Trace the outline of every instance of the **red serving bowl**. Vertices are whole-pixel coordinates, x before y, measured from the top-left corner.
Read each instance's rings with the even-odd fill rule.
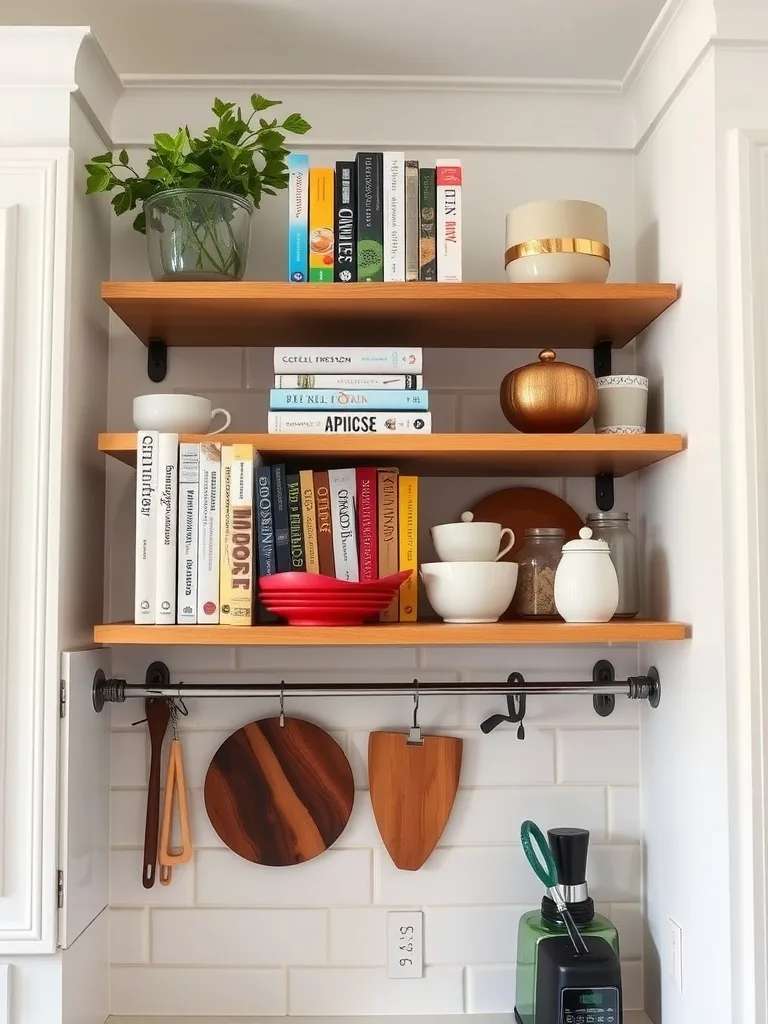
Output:
[[[378,605],[372,608],[366,605],[354,604],[333,607],[326,605],[297,603],[277,605],[266,604],[267,609],[287,620],[289,624],[299,626],[327,626],[342,625],[351,626],[362,625],[365,621],[375,620],[386,605]]]
[[[304,572],[289,572],[260,577],[259,584],[262,593],[271,593],[284,591],[303,592],[347,593],[360,595],[367,592],[388,592],[392,597],[397,590],[410,576],[413,570],[408,569],[381,579],[368,582],[346,581],[323,575]]]

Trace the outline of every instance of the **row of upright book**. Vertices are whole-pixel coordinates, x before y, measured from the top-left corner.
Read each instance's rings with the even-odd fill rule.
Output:
[[[369,582],[407,568],[414,569],[410,581],[401,588],[399,597],[382,615],[382,621],[412,621],[416,620],[417,518],[418,478],[400,475],[396,469],[372,467],[323,470],[297,469],[281,464],[267,466],[252,444],[180,443],[177,434],[140,431],[137,436],[135,619],[136,624],[204,624],[249,625],[265,620],[258,607],[258,577],[286,571],[318,573],[345,580]]]
[[[360,152],[353,161],[338,161],[334,167],[312,167],[307,154],[291,153],[287,158],[289,180],[288,278],[291,282],[420,281],[460,282],[462,278],[462,168],[459,159],[436,159],[436,167],[421,167],[416,160],[406,159],[404,152]]]
[[[275,386],[271,389],[268,432],[334,433],[431,433],[429,394],[424,388],[421,348],[278,348],[274,352]]]

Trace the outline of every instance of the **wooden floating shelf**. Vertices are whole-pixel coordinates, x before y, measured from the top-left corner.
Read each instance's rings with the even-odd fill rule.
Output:
[[[686,627],[682,623],[632,620],[615,620],[604,624],[572,624],[557,622],[522,622],[469,625],[457,625],[440,623],[376,624],[352,627],[321,627],[266,626],[248,627],[216,626],[152,626],[123,623],[97,625],[94,629],[94,642],[105,644],[262,646],[354,646],[563,645],[681,641],[686,639]]]
[[[629,343],[677,299],[679,293],[675,284],[601,284],[415,283],[293,284],[286,282],[191,283],[137,282],[105,282],[101,296],[139,339],[161,338],[167,346],[256,347],[356,344],[415,345],[424,347],[521,348],[552,346],[558,349],[593,347],[598,341],[609,338],[617,349]]]
[[[587,434],[511,434],[451,434],[368,436],[352,435],[222,434],[215,437],[224,443],[251,443],[269,461],[304,462],[319,470],[329,464],[397,464],[401,470],[429,476],[592,476],[604,472],[622,476],[647,467],[684,450],[682,435],[654,434],[623,436]],[[99,434],[99,450],[131,465],[136,465],[136,433]],[[211,439],[189,434],[180,436],[184,442]]]

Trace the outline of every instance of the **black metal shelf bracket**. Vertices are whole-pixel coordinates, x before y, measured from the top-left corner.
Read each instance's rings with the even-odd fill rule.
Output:
[[[612,511],[614,504],[614,475],[610,473],[597,474],[595,481],[595,496],[597,508],[601,511]],[[594,374],[596,378],[611,375],[612,369],[612,342],[608,339],[602,339],[596,343],[593,354],[594,366]]]
[[[161,338],[148,338],[147,347],[147,371],[149,379],[155,383],[160,383],[165,379],[167,371],[167,349],[166,344]]]

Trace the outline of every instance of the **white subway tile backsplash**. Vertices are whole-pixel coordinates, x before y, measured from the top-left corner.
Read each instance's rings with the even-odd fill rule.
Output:
[[[620,949],[622,958],[626,960],[641,959],[643,951],[643,926],[642,905],[638,903],[630,904],[623,904],[613,903],[603,911],[615,925],[619,933]]]
[[[385,966],[387,961],[386,938],[386,909],[371,908],[330,910],[330,962],[335,965],[349,967],[356,966]]]
[[[639,781],[639,735],[637,730],[603,728],[599,729],[558,731],[557,757],[558,765],[558,782],[577,784],[596,784],[637,785]]]
[[[138,964],[147,963],[149,958],[149,910],[145,908],[133,909],[111,908],[109,912],[109,961],[113,964]]]
[[[157,882],[151,889],[145,889],[142,884],[143,852],[143,833],[142,835],[142,848],[130,849],[114,849],[111,853],[111,889],[110,901],[112,905],[148,906],[157,904],[182,906],[193,903],[193,879],[194,865],[189,863],[174,866],[172,883],[166,887]]]
[[[525,741],[519,741],[516,737],[516,728],[507,730],[502,726],[489,735],[483,735],[478,728],[475,732],[458,731],[452,734],[464,737],[461,779],[461,787],[531,785],[551,783],[555,782],[554,741],[554,732],[527,727]],[[504,704],[495,710],[505,710]]]
[[[514,959],[508,965],[488,966],[472,965],[467,968],[466,989],[466,1009],[469,1014],[486,1013],[508,1014],[513,1012],[515,1003],[515,993],[516,975]]]
[[[146,731],[138,727],[132,731],[113,733],[111,737],[111,773],[110,780],[112,786],[146,786],[148,778],[148,747]],[[133,709],[134,713],[138,711],[139,702],[135,702]]]
[[[319,909],[196,909],[153,909],[151,919],[151,958],[153,963],[162,965],[237,966],[312,966],[327,963],[327,911]]]
[[[425,911],[425,959],[428,964],[459,964],[484,963],[489,964],[514,962],[516,954],[517,930],[521,914],[532,908],[525,906],[488,906],[484,907],[428,907]]]
[[[621,966],[622,972],[622,987],[623,1005],[626,1010],[643,1009],[643,970],[642,961],[637,961],[624,961]]]
[[[588,873],[591,895],[598,902],[635,902],[641,898],[641,852],[639,844],[622,846],[616,845],[600,845],[590,843]]]
[[[295,1015],[329,1016],[333,1015],[438,1014],[459,1014],[463,1008],[462,967],[435,967],[427,968],[422,979],[388,979],[385,967],[372,968],[339,968],[289,969],[289,1014]]]
[[[458,431],[464,433],[468,432],[506,434],[512,434],[516,432],[503,415],[500,405],[498,392],[466,392],[457,396],[459,405]]]
[[[610,838],[612,842],[621,843],[638,841],[640,837],[640,794],[639,787],[610,787],[608,791],[608,811]]]
[[[113,1015],[162,1016],[225,1016],[242,1015],[265,1016],[286,1014],[285,973],[283,969],[224,968],[128,967],[114,966],[111,971],[111,1011]]]
[[[355,799],[351,816],[346,828],[334,845],[334,849],[343,848],[371,848],[381,846],[382,844],[374,816],[368,792],[358,790],[355,795]]]
[[[196,903],[223,906],[318,907],[365,905],[371,903],[371,854],[369,850],[330,850],[314,860],[288,868],[254,865],[226,849],[220,851],[202,850],[196,856]]]
[[[361,670],[366,673],[371,670],[372,656],[370,647],[329,647],[313,647],[310,658],[294,650],[290,655],[286,648],[276,647],[236,647],[238,670],[271,674],[274,679],[292,665],[304,673],[313,671],[338,673],[340,684],[351,673]],[[390,679],[398,679],[400,668],[410,671],[417,666],[417,648],[403,646],[387,648],[385,660],[387,670],[392,672]]]

